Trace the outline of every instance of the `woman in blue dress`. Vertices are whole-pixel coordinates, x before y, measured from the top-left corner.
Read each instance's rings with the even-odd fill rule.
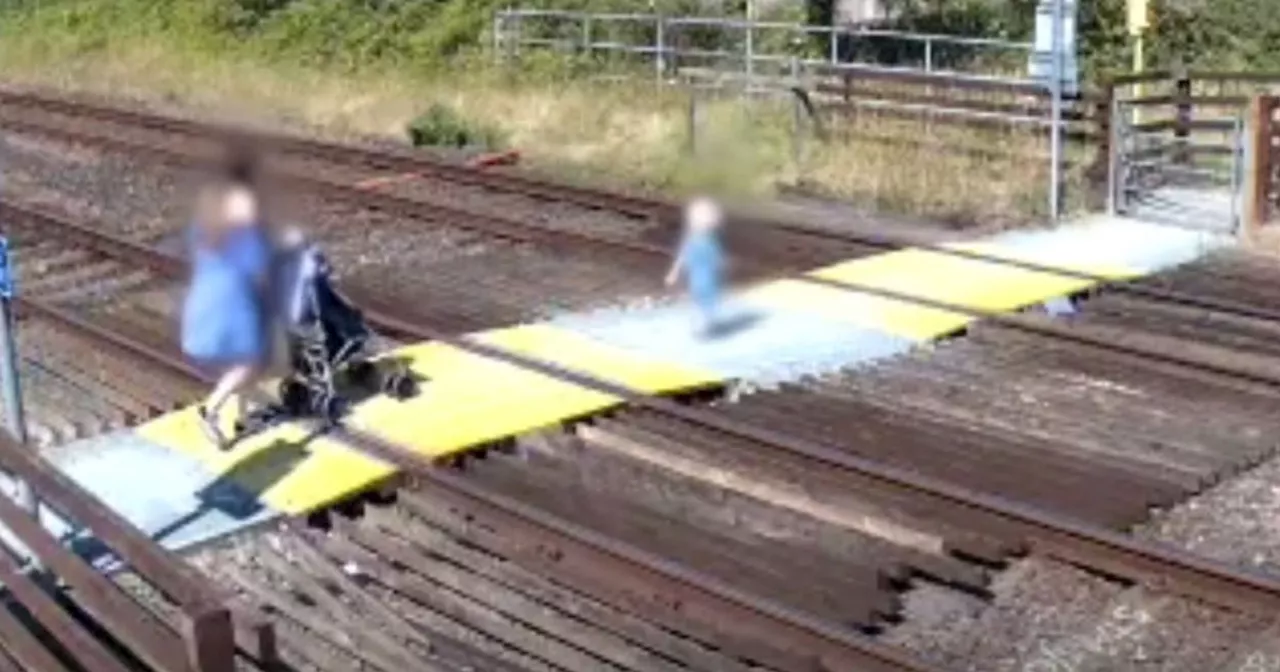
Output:
[[[204,368],[217,372],[219,379],[213,391],[198,410],[201,427],[212,442],[224,448],[229,444],[218,421],[222,407],[234,395],[238,399],[237,432],[243,425],[247,390],[270,364],[271,336],[267,302],[272,255],[270,238],[260,219],[257,195],[247,181],[233,177],[227,185],[204,193],[199,214],[190,231],[192,276],[183,307],[181,332],[183,353]]]
[[[717,321],[724,270],[724,258],[720,234],[724,218],[722,210],[716,202],[707,198],[699,198],[690,202],[685,211],[684,235],[666,280],[668,286],[674,285],[684,274],[689,294],[698,312],[701,332],[708,336],[714,331]]]

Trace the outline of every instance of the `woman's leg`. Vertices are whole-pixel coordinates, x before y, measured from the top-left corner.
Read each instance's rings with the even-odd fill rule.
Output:
[[[238,420],[243,418],[245,398],[243,392],[257,377],[257,368],[251,365],[238,365],[226,371],[221,377],[201,409],[206,431],[212,440],[221,445],[226,444],[226,439],[221,433],[218,420],[222,408],[232,395],[237,395],[239,410]]]

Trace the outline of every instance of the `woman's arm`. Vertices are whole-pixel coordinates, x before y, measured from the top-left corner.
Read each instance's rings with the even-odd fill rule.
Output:
[[[264,288],[268,286],[275,262],[274,247],[263,231],[259,230],[237,232],[235,244],[227,250],[229,260],[239,274],[250,280],[258,286]]]

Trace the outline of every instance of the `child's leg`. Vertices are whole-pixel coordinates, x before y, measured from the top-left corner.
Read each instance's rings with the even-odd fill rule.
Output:
[[[697,329],[705,335],[709,335],[716,325],[719,299],[719,289],[714,282],[703,282],[691,287],[692,298],[698,313],[699,324]]]

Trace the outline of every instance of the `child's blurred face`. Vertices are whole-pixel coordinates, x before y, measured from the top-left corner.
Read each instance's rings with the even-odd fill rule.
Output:
[[[723,218],[717,205],[710,201],[696,201],[689,206],[686,225],[691,231],[708,231],[720,228]]]

